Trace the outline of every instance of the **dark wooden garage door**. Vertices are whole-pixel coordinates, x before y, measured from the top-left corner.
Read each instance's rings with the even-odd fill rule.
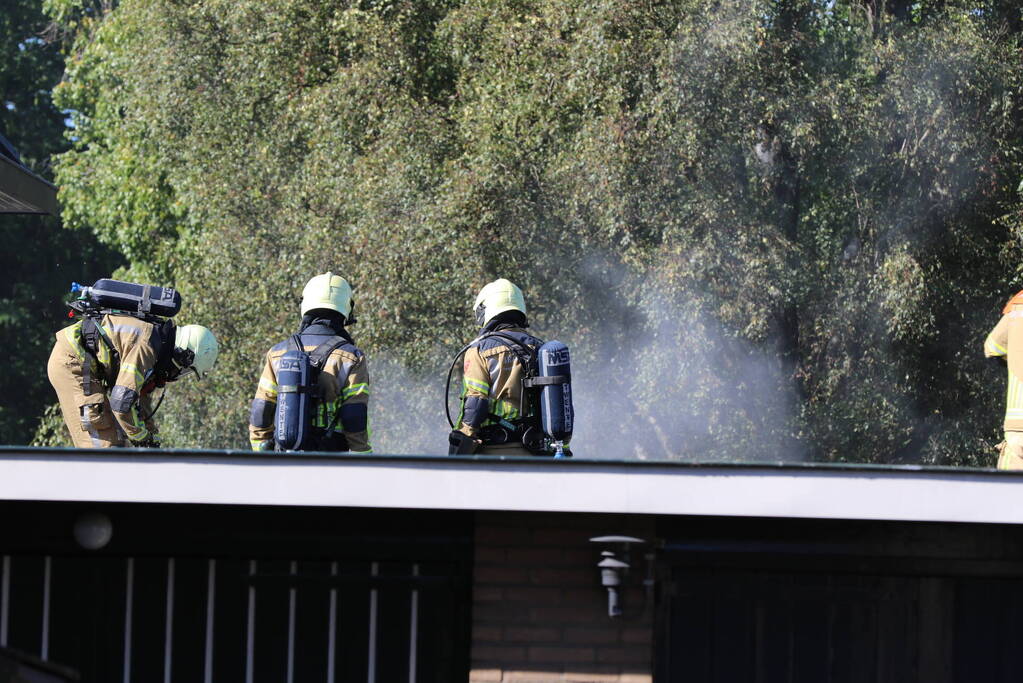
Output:
[[[688,536],[669,542],[664,567],[664,591],[658,632],[657,683],[723,683],[737,681],[772,683],[882,683],[1023,682],[1023,660],[1018,649],[1023,628],[1023,581],[1019,559],[1020,533],[1014,527],[926,526],[824,522],[756,522],[746,533],[729,523],[709,522],[714,531],[706,535],[690,526]]]

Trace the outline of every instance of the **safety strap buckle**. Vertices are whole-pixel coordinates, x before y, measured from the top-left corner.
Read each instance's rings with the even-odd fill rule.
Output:
[[[569,375],[557,375],[555,376],[550,376],[528,377],[523,379],[523,386],[527,388],[567,384],[571,381]]]

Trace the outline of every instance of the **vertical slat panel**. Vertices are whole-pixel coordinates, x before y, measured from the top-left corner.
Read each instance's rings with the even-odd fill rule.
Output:
[[[140,683],[151,683],[165,680],[167,665],[166,657],[168,645],[167,631],[169,570],[171,566],[166,558],[135,558],[131,660],[131,680]]]
[[[134,558],[128,558],[126,563],[124,625],[123,662],[123,683],[130,683],[131,679],[132,636],[134,599]]]
[[[298,581],[296,593],[295,616],[294,681],[301,683],[323,683],[329,676],[332,669],[330,603],[332,585],[328,583],[331,571],[331,563],[324,561],[301,561],[298,565]]]
[[[250,584],[248,588],[247,595],[246,654],[246,683],[253,683],[255,671],[255,663],[254,659],[255,651],[255,630],[256,608],[256,589],[254,585]],[[256,575],[257,567],[257,561],[251,560],[249,566],[249,574],[250,578]]]
[[[410,659],[410,628],[409,624],[412,589],[408,581],[392,581],[384,583],[378,591],[377,606],[377,616],[376,680],[391,683],[404,683],[408,680]],[[378,565],[378,572],[381,577],[408,578],[411,572],[409,564],[401,562],[388,562]]]
[[[255,614],[254,629],[256,646],[253,654],[254,668],[253,683],[281,683],[287,680],[287,669],[289,642],[288,637],[289,622],[288,615],[290,589],[287,580],[291,563],[287,560],[268,560],[264,559],[259,561],[258,577],[268,577],[263,580],[257,580],[257,588],[255,594]]]
[[[166,598],[165,611],[164,646],[164,673],[163,677],[164,683],[171,683],[173,655],[173,636],[175,593],[175,558],[168,558],[167,563]]]
[[[415,588],[411,591],[409,627],[409,653],[408,676],[409,683],[416,683],[418,632],[419,590]],[[413,564],[412,569],[412,577],[419,577],[419,564]]]
[[[182,683],[197,683],[203,680],[206,672],[207,642],[207,627],[210,614],[207,594],[209,586],[208,561],[198,558],[186,558],[174,559],[172,643],[173,661],[172,680]]]
[[[465,669],[468,657],[469,625],[469,581],[462,583],[434,583],[419,592],[418,601],[420,615],[419,622],[425,626],[418,633],[416,678],[419,683],[446,683],[453,680],[464,680],[468,674]],[[420,563],[420,573],[425,576],[449,576],[456,569],[449,563]]]
[[[367,683],[376,683],[377,651],[378,592],[377,588],[371,588],[369,598],[368,648],[367,651]],[[375,577],[379,574],[379,565],[376,561],[371,564],[370,576]]]
[[[287,658],[287,670],[286,677],[287,683],[294,683],[295,661],[296,614],[297,589],[293,583],[288,590],[288,615]],[[289,568],[289,576],[296,577],[298,573],[298,562],[292,561]]]
[[[327,681],[327,683],[335,683],[336,677],[336,657],[338,593],[336,586],[332,585],[329,591],[329,615],[328,638]],[[338,564],[336,561],[331,563],[330,573],[332,577],[338,576]]]
[[[117,558],[90,556],[79,557],[55,556],[52,560],[49,660],[55,663],[70,666],[79,671],[82,681],[120,681],[123,676],[123,625],[125,590],[125,562]]]
[[[367,657],[369,650],[369,631],[367,624],[370,609],[369,590],[365,584],[351,583],[341,583],[338,592],[338,633],[336,645],[337,661],[336,679],[340,681],[351,682],[367,680]],[[339,567],[340,575],[365,576],[371,573],[370,564],[363,562],[340,562]]]
[[[7,646],[37,657],[41,657],[40,641],[43,625],[44,584],[44,558],[37,556],[18,556],[10,563],[9,624]]]
[[[4,555],[0,564],[0,647],[6,647],[8,643],[8,633],[10,609],[10,591],[11,557],[8,555]]]
[[[52,586],[52,559],[49,555],[44,558],[43,582],[42,619],[40,642],[40,658],[44,661],[48,660],[49,656],[50,630],[51,594]]]
[[[212,665],[213,669],[212,683],[246,681],[248,656],[248,619],[249,597],[248,575],[250,570],[250,561],[238,559],[217,559],[214,579],[215,593]]]
[[[216,560],[210,559],[208,563],[206,599],[206,620],[205,627],[203,679],[205,683],[212,683],[213,677],[214,634],[215,620],[216,588]]]

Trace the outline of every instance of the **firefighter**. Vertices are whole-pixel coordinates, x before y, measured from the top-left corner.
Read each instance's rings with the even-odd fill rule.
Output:
[[[353,313],[352,288],[343,277],[327,271],[310,279],[304,289],[300,308],[302,319],[298,334],[303,350],[315,361],[318,353],[324,355],[314,380],[315,394],[302,415],[288,411],[285,419],[297,419],[308,423],[308,436],[295,450],[349,451],[360,454],[372,453],[368,420],[369,378],[365,355],[356,346],[346,327],[356,322]],[[285,389],[278,385],[278,370],[281,357],[286,353],[293,337],[274,346],[267,352],[251,409],[249,429],[251,448],[258,451],[274,450],[279,396]]]
[[[1007,403],[1004,424],[1004,440],[999,446],[998,469],[1023,469],[1023,290],[1011,298],[1003,309],[1001,319],[987,337],[984,344],[985,357],[998,359],[1006,363],[1008,371]]]
[[[63,417],[75,446],[80,448],[133,446],[158,447],[157,428],[153,420],[152,391],[189,373],[204,378],[212,368],[218,355],[218,342],[210,330],[200,325],[175,326],[169,321],[154,321],[127,314],[106,312],[95,317],[87,317],[59,331],[47,367],[48,377],[58,396]]]
[[[541,454],[542,434],[536,425],[536,409],[523,387],[524,363],[544,342],[525,331],[528,327],[524,297],[520,288],[504,278],[488,283],[481,289],[473,305],[477,324],[481,327],[480,334],[464,351],[463,376],[460,411],[449,437],[449,454],[524,455]]]

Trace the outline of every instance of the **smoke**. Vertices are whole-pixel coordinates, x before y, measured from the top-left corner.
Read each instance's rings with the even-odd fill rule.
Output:
[[[779,359],[771,339],[756,345],[731,334],[705,310],[709,297],[684,297],[659,289],[611,256],[594,253],[582,259],[575,276],[581,289],[568,308],[538,316],[532,331],[545,340],[557,339],[570,345],[575,426],[571,447],[575,458],[675,460],[806,460],[807,454],[790,436],[799,407],[791,368]],[[372,393],[370,406],[373,448],[377,453],[446,454],[448,425],[443,414],[444,382],[449,363],[459,348],[438,348],[430,351],[431,367],[421,372],[411,370],[392,353],[369,353]],[[453,419],[457,414],[461,375],[456,366],[448,397]],[[636,298],[624,294],[629,291],[644,292]],[[527,300],[542,293],[526,291]]]
[[[447,453],[447,435],[450,430],[443,413],[443,390],[447,367],[436,363],[422,372],[412,371],[392,353],[385,351],[374,354],[367,352],[371,387],[370,412],[371,443],[376,453],[438,455]],[[457,415],[457,389],[452,398],[453,417]],[[437,358],[443,357],[443,350],[430,355]],[[451,349],[453,355],[458,349]]]
[[[791,437],[799,405],[792,367],[781,359],[771,339],[757,345],[731,334],[704,308],[697,293],[682,300],[647,284],[647,295],[605,322],[606,334],[578,339],[573,364],[573,392],[577,423],[571,446],[576,457],[618,459],[665,459],[709,461],[806,460],[809,454]],[[573,338],[572,330],[564,336]]]

